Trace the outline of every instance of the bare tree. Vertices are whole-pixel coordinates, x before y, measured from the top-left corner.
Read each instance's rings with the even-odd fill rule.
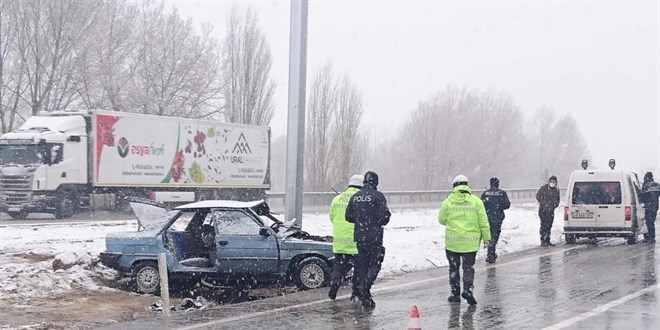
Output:
[[[58,109],[68,106],[75,98],[75,89],[72,76],[72,67],[78,64],[73,50],[89,40],[91,30],[96,18],[96,5],[92,2],[70,0],[54,1],[27,0],[15,2],[19,32],[17,48],[23,62],[23,70],[27,84],[28,90],[25,100],[30,105],[33,116],[42,110]]]
[[[16,50],[18,40],[17,17],[16,13],[17,11],[16,2],[2,1],[0,4],[0,133],[11,131],[20,120],[21,100],[21,96],[24,90],[24,78],[23,64],[20,55]]]
[[[136,47],[137,35],[136,21],[138,17],[138,7],[123,0],[107,0],[99,3],[99,18],[92,34],[98,38],[98,42],[90,43],[84,47],[76,49],[76,57],[83,59],[76,68],[76,89],[86,107],[91,109],[98,108],[103,108],[121,111],[127,109],[130,92],[130,83],[134,77],[137,57]]]
[[[530,166],[530,169],[534,169],[533,175],[535,184],[546,182],[550,174],[556,171],[554,167],[555,155],[552,151],[551,142],[553,138],[552,130],[556,122],[556,116],[555,111],[547,107],[540,107],[534,114],[531,119],[527,134],[529,139],[529,144],[528,148],[530,157],[527,162]]]
[[[420,101],[391,143],[392,147],[379,146],[390,158],[379,162],[394,165],[387,169],[386,175],[397,181],[396,189],[450,189],[451,178],[460,173],[468,176],[474,188],[486,187],[489,177],[497,176],[509,185],[519,178],[524,165],[521,159],[524,153],[526,143],[522,131],[522,116],[517,106],[511,97],[504,93],[487,92],[481,93],[450,85],[427,99]]]
[[[199,118],[205,118],[220,114],[219,100],[221,89],[218,77],[220,66],[217,41],[211,37],[211,26],[203,25],[201,35],[197,35],[190,20],[183,20],[174,9],[171,13],[165,13],[163,3],[153,6],[148,6],[143,9],[140,21],[138,53],[132,85],[134,92],[130,97],[128,106],[132,111],[160,115]]]
[[[362,169],[361,168],[366,150],[365,139],[359,130],[364,109],[364,104],[362,96],[357,87],[351,80],[347,73],[345,74],[338,87],[337,106],[334,117],[332,133],[333,136],[330,142],[331,149],[331,158],[330,162],[332,171],[332,177],[331,182],[333,186],[338,187],[345,186],[346,178]]]
[[[248,8],[242,20],[238,8],[234,6],[229,17],[227,27],[228,32],[223,46],[222,63],[222,76],[224,100],[224,118],[229,122],[260,125],[268,125],[273,117],[274,107],[272,103],[272,99],[275,87],[275,83],[270,77],[272,58],[269,45],[264,34],[259,26],[257,17],[252,9]]]
[[[331,186],[330,177],[331,150],[330,145],[333,135],[332,129],[333,117],[337,108],[337,85],[335,81],[332,65],[328,63],[321,68],[316,73],[311,87],[306,119],[305,168],[306,187],[312,191],[329,191]]]

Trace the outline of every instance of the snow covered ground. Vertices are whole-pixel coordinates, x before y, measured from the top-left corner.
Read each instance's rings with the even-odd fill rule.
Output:
[[[137,231],[136,221],[130,220],[66,223],[59,224],[55,221],[45,225],[0,225],[0,301],[25,302],[34,297],[48,297],[65,293],[77,288],[92,290],[115,290],[99,284],[97,278],[112,279],[115,275],[114,271],[94,262],[105,246],[104,237],[110,232]],[[395,209],[390,222],[385,231],[386,256],[382,274],[388,275],[447,265],[444,253],[444,227],[437,222],[437,209]],[[498,249],[499,255],[538,246],[539,242],[538,234],[539,222],[535,204],[517,204],[507,211]],[[331,235],[332,229],[327,213],[305,213],[302,228],[312,234]],[[93,260],[87,263],[67,269],[53,270],[53,259],[58,255],[65,259]],[[562,233],[561,207],[556,211],[552,237],[553,242],[559,241]],[[485,250],[479,250],[478,260],[484,259]]]

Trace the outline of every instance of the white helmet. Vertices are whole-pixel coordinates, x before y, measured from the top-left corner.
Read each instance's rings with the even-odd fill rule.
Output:
[[[364,176],[362,175],[356,174],[351,177],[349,181],[349,186],[353,186],[362,187],[363,185]]]
[[[461,174],[462,175],[457,175],[453,180],[452,182],[454,186],[460,183],[468,184],[468,178],[465,176]]]

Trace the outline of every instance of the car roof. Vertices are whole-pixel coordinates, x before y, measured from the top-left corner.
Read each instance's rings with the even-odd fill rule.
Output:
[[[179,206],[174,209],[178,209],[176,210],[185,209],[210,208],[241,208],[241,209],[254,207],[265,202],[261,200],[246,202],[235,201],[225,200],[205,200]]]

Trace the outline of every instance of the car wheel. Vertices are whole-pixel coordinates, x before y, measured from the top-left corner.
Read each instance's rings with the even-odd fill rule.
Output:
[[[573,234],[565,234],[565,240],[567,244],[575,244],[576,242],[577,237]]]
[[[77,204],[77,201],[71,194],[67,193],[60,196],[56,206],[55,217],[58,219],[62,219],[72,217],[75,212]]]
[[[8,214],[12,219],[21,220],[26,219],[29,213],[24,211],[19,211],[21,212],[8,212]]]
[[[638,234],[636,230],[632,235],[627,237],[627,243],[631,245],[636,244],[638,241]]]
[[[134,269],[135,279],[135,287],[138,292],[150,294],[155,294],[159,293],[160,287],[160,276],[157,263],[153,262],[142,262],[137,265]]]
[[[299,289],[304,290],[314,289],[322,287],[326,285],[329,279],[328,263],[317,257],[310,257],[305,259],[304,259],[297,264],[294,270],[293,277],[294,282]]]

